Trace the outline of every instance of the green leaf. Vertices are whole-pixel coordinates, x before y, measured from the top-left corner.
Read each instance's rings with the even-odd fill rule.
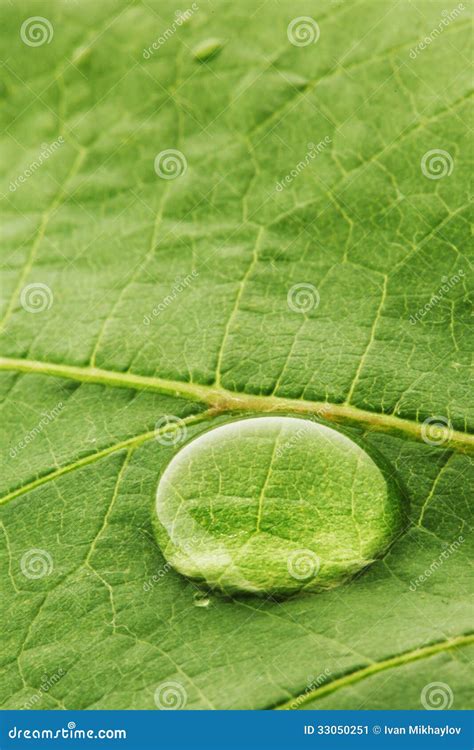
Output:
[[[468,218],[470,77],[468,10],[448,11],[441,1],[290,2],[201,4],[191,15],[168,2],[42,3],[40,28],[30,26],[39,9],[30,0],[3,8],[1,85],[2,269],[0,385],[5,466],[1,474],[1,600],[5,612],[0,664],[0,703],[3,708],[426,708],[440,707],[469,708],[467,661],[472,642],[470,519],[469,496],[473,481],[473,413],[470,392],[472,284]],[[159,480],[184,443],[238,417],[264,414],[302,416],[341,428],[370,455],[377,453],[410,500],[410,519],[385,555],[352,580],[330,590],[287,597],[200,595],[195,584],[172,569],[155,539],[151,514]],[[289,493],[300,474],[280,486]]]

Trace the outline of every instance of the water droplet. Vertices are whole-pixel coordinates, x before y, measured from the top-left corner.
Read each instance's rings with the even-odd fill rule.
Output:
[[[210,598],[201,593],[195,593],[193,598],[194,598],[193,604],[197,607],[202,607],[204,608],[209,606],[210,602]]]
[[[237,420],[211,429],[190,442],[176,453],[161,477],[157,491],[154,518],[156,536],[166,558],[183,575],[225,593],[290,594],[301,590],[316,591],[339,585],[382,555],[405,523],[405,502],[388,464],[372,449],[368,450],[338,431],[304,418],[269,416]]]
[[[223,43],[220,39],[210,38],[198,44],[193,50],[193,56],[196,61],[201,62],[206,62],[217,56],[222,49]]]

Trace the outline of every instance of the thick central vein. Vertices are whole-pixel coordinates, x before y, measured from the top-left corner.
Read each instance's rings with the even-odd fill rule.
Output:
[[[364,427],[386,431],[393,431],[419,439],[423,439],[423,423],[387,414],[368,411],[346,404],[338,404],[272,396],[266,396],[230,391],[225,388],[164,379],[157,377],[108,370],[92,367],[85,367],[31,360],[8,358],[0,358],[0,370],[5,370],[53,376],[88,383],[156,392],[202,402],[218,412],[234,411],[269,412],[291,412],[300,414],[321,416],[328,420],[363,425]],[[437,441],[445,447],[450,447],[463,451],[474,451],[474,435],[452,429],[448,426],[439,426]]]

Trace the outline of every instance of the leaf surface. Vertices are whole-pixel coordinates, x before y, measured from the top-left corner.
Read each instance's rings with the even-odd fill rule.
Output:
[[[21,25],[38,11],[30,1],[3,8],[3,82],[1,86],[2,270],[0,385],[5,466],[1,474],[1,601],[6,613],[0,658],[0,701],[3,708],[155,708],[161,684],[172,681],[187,708],[420,708],[424,686],[444,681],[452,692],[454,709],[470,706],[465,674],[472,636],[469,545],[473,410],[468,387],[472,357],[472,283],[469,243],[470,111],[469,30],[467,9],[442,24],[444,5],[436,0],[403,1],[220,3],[217,13],[206,3],[179,25],[171,2],[120,3],[44,2],[41,10],[54,32],[48,42],[32,47],[21,38]],[[183,441],[240,414],[293,413],[344,424],[347,432],[383,454],[410,498],[410,523],[386,554],[355,580],[330,591],[286,599],[211,596],[208,606],[195,606],[196,586],[169,568],[153,536],[151,508],[159,477]],[[319,39],[305,46],[292,45],[286,30],[293,18],[310,15],[318,22]],[[426,176],[426,153],[445,151],[446,176]],[[160,153],[177,151],[179,176],[168,180]],[[422,49],[416,45],[430,33],[433,40]],[[176,441],[168,416],[178,419]]]

